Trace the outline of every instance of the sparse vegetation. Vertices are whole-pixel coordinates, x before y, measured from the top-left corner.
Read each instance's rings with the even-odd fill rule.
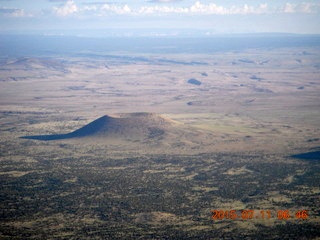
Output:
[[[319,48],[263,50],[207,54],[152,56],[147,55],[98,57],[90,54],[66,59],[24,58],[1,62],[0,97],[0,184],[0,239],[231,239],[235,238],[262,239],[314,239],[319,236],[320,207],[319,198],[320,166],[317,160],[304,161],[290,156],[310,151],[317,152],[319,133],[319,70],[313,66],[319,63]],[[273,216],[269,219],[223,219],[215,222],[211,218],[211,209],[236,210],[270,210]],[[75,138],[46,141],[19,138],[23,136],[40,136],[73,133]],[[89,125],[92,121],[107,114],[112,116],[120,112],[125,113],[112,124]],[[293,217],[286,220],[277,220],[277,211],[287,209]],[[204,84],[196,88],[186,82],[195,74]],[[294,213],[301,210],[308,210],[308,218],[303,220],[294,219]],[[296,61],[297,54],[306,51],[314,53],[299,55],[300,63]],[[156,112],[151,114],[140,112]]]

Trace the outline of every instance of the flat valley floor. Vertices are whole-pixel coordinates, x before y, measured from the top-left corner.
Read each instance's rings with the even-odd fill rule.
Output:
[[[136,54],[132,53],[88,54],[65,56],[2,57],[0,61],[0,212],[0,239],[6,239],[315,239],[320,237],[320,169],[319,156],[308,160],[291,157],[297,154],[320,151],[320,49],[316,47],[291,48],[257,49],[200,54]],[[42,141],[19,138],[23,136],[69,133],[104,115],[134,112],[152,112],[177,122],[183,129],[190,129],[182,136],[169,131],[170,142],[151,140],[142,143],[118,140],[105,142],[101,139],[90,138],[48,141]],[[224,215],[213,220],[213,210],[223,211]],[[230,210],[236,210],[237,218],[230,219]]]

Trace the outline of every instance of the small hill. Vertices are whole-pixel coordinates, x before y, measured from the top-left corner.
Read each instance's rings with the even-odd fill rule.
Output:
[[[145,113],[134,113],[120,114],[116,116],[110,116],[106,115],[99,118],[81,128],[74,131],[70,133],[62,134],[43,135],[31,136],[24,136],[21,138],[48,141],[52,140],[67,139],[75,138],[94,137],[104,138],[138,140],[142,140],[158,138],[164,135],[168,130],[177,124],[173,121],[163,117],[157,114],[151,113]]]
[[[196,85],[199,86],[203,83],[202,82],[196,79],[192,78],[193,79],[189,79],[188,82],[190,84]]]

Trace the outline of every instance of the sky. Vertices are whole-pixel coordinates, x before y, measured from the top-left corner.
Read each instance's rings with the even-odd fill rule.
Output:
[[[15,33],[20,34],[33,33],[48,35],[53,34],[68,35],[97,35],[109,34],[130,35],[141,34],[158,36],[175,35],[191,32],[200,32],[207,35],[238,33],[287,33],[310,34],[320,34],[320,0],[243,0],[125,0],[112,0],[108,1],[98,0],[91,1],[84,0],[0,0],[0,33]]]

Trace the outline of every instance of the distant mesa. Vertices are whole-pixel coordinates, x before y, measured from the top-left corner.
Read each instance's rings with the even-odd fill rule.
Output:
[[[255,92],[262,93],[275,93],[273,91],[269,89],[263,88],[254,87],[253,89]]]
[[[237,61],[244,63],[252,64],[257,63],[255,61],[248,59],[240,59]]]
[[[320,141],[320,138],[311,138],[313,139],[308,139],[307,142],[315,142]]]
[[[249,78],[252,80],[260,81],[264,79],[255,75],[253,75]]]
[[[157,114],[151,113],[146,113],[143,112],[139,113],[132,113],[120,114],[116,116],[110,116],[106,115],[101,117],[86,125],[81,128],[74,131],[70,133],[62,134],[41,135],[31,136],[24,136],[20,138],[48,141],[52,140],[69,139],[75,138],[94,137],[112,138],[113,139],[118,138],[136,140],[140,140],[158,138],[165,134],[167,129],[176,124],[174,121],[163,117]]]
[[[191,101],[186,103],[188,104],[186,105],[191,106],[201,106],[202,104],[202,102],[200,101]]]
[[[202,82],[196,79],[192,78],[193,79],[189,79],[188,82],[190,84],[197,85],[198,86],[202,84]]]
[[[203,72],[202,71],[201,76],[203,76],[207,77],[209,75],[205,72]]]

